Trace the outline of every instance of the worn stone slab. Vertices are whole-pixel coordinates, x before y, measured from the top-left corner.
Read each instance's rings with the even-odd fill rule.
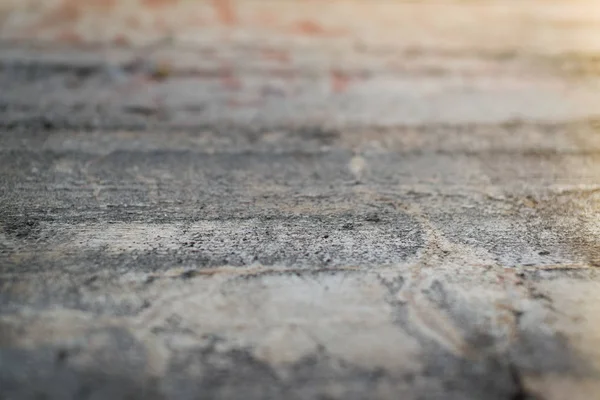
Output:
[[[0,398],[283,399],[600,399],[600,272],[600,186],[597,52],[600,9],[590,1],[461,2],[259,1],[213,1],[133,2],[0,1],[0,298]]]

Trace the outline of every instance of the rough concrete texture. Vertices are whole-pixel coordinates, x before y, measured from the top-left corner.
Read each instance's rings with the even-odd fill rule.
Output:
[[[596,2],[563,0],[406,2],[394,1],[99,1],[1,0],[0,5],[0,285],[0,399],[549,399],[600,399],[600,152],[599,93],[600,7]]]

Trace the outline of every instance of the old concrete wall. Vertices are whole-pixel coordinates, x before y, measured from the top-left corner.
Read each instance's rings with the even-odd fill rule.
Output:
[[[0,398],[328,399],[600,399],[600,224],[600,184],[599,88],[600,5],[582,1],[447,1],[443,2],[357,1],[0,1]]]

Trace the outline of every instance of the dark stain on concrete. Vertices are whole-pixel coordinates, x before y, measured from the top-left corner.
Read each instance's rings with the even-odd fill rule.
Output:
[[[12,347],[3,347],[0,351],[0,387],[0,399],[43,399],[54,400],[71,398],[94,399],[162,399],[157,381],[144,375],[143,371],[145,362],[144,350],[123,330],[110,330],[108,331],[91,333],[88,339],[96,335],[105,335],[108,341],[102,349],[94,350],[85,347],[62,347],[54,345],[42,346],[31,349]],[[93,364],[84,366],[75,364],[72,359],[87,353],[93,357]]]

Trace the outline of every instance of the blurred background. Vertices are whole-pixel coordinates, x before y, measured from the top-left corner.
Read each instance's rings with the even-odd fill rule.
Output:
[[[0,57],[11,60],[11,65],[34,55],[55,67],[71,63],[88,72],[101,71],[102,77],[71,85],[68,95],[62,94],[60,85],[44,96],[45,104],[96,103],[119,114],[122,110],[150,114],[183,124],[224,121],[274,125],[282,123],[341,125],[381,125],[434,123],[495,122],[532,118],[539,120],[565,120],[595,115],[598,102],[597,84],[600,8],[594,1],[550,1],[544,0],[506,1],[451,1],[263,0],[29,0],[0,2],[0,37],[6,42]],[[5,84],[2,97],[8,102],[42,101],[34,88]],[[33,53],[22,45],[37,46]]]

